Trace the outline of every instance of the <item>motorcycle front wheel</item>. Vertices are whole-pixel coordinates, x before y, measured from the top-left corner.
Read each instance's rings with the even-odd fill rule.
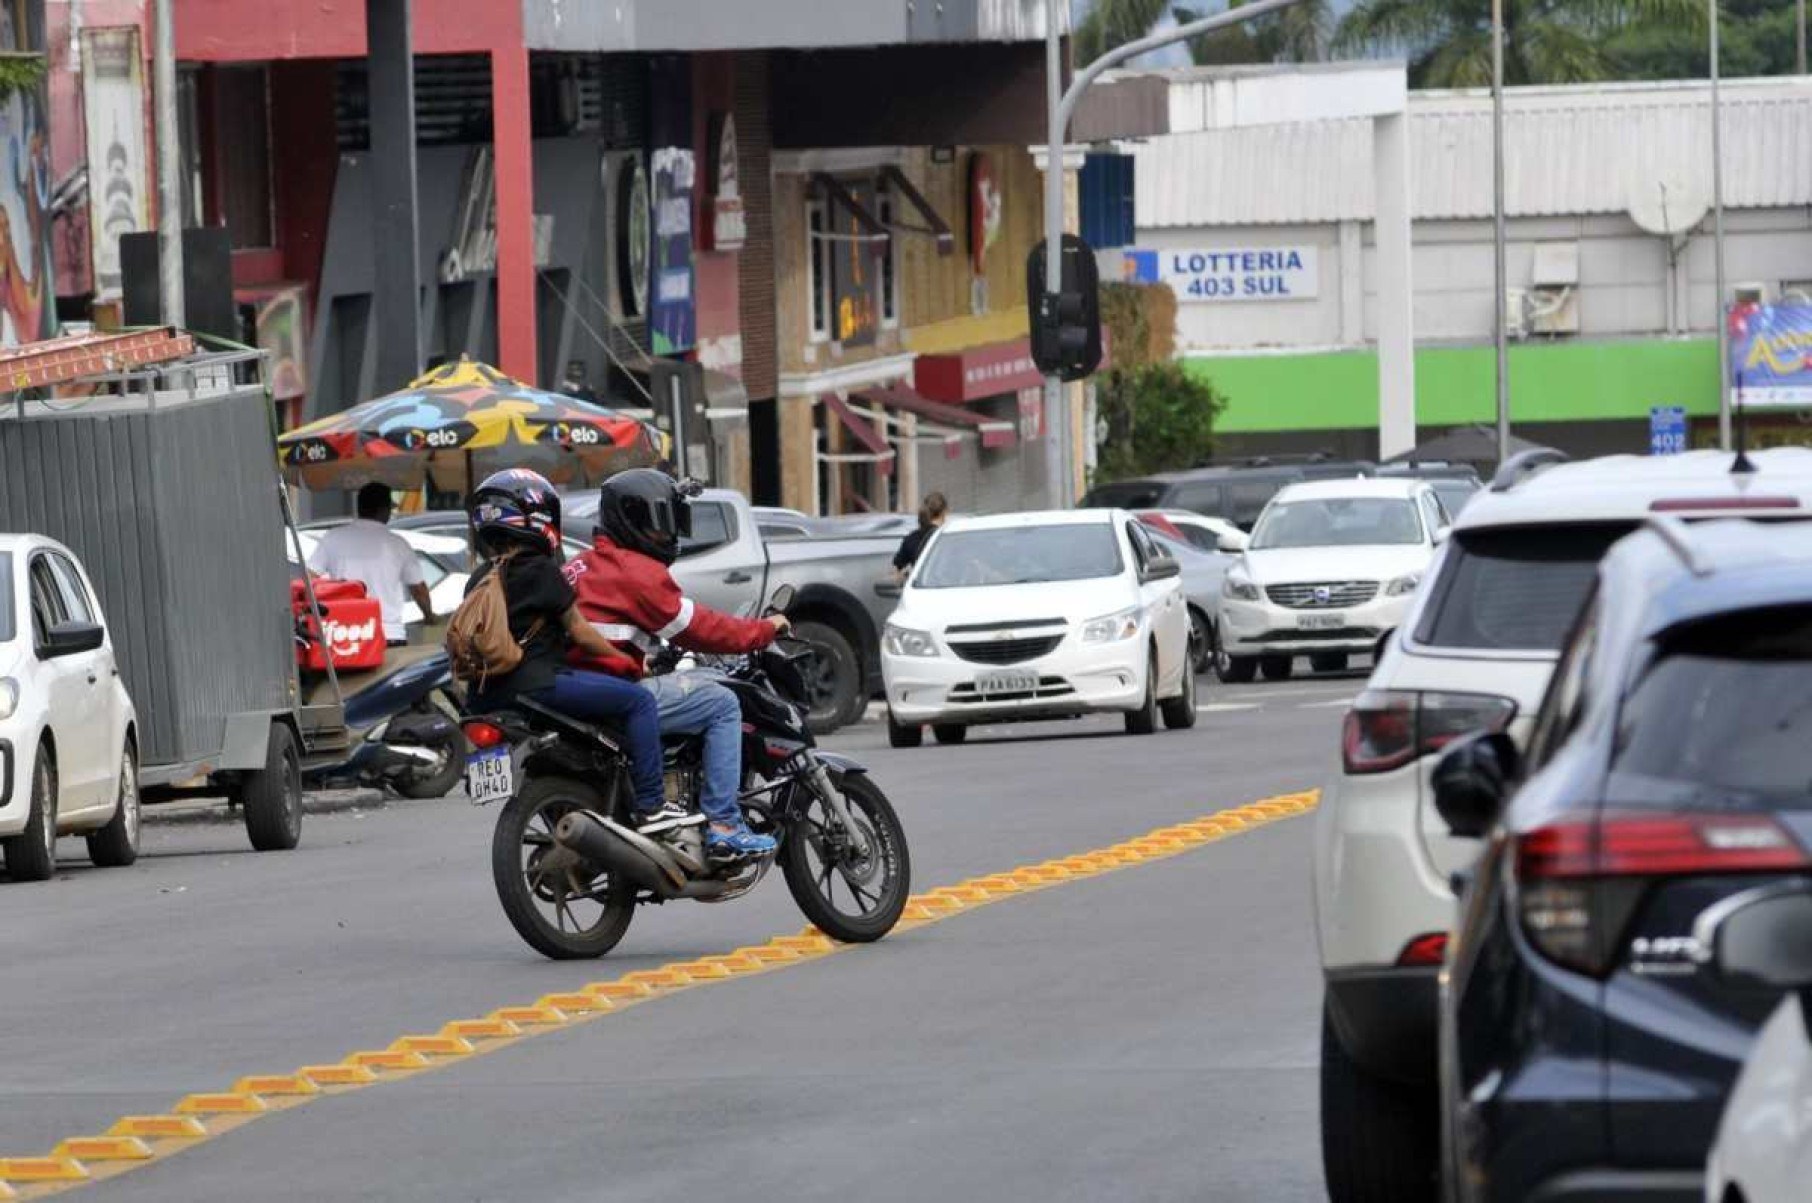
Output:
[[[848,802],[851,818],[859,830],[861,851],[839,826],[834,813],[820,797],[810,793],[787,834],[780,855],[785,878],[796,903],[812,923],[832,938],[848,943],[872,942],[886,935],[898,921],[910,892],[910,857],[903,829],[886,795],[864,774],[845,774],[834,781]]]
[[[598,789],[576,780],[549,777],[533,779],[503,807],[494,830],[492,864],[495,886],[506,916],[523,940],[541,954],[556,960],[595,958],[607,953],[624,937],[634,913],[634,884],[595,866],[556,844],[552,834],[561,817],[574,809],[610,814],[610,806]]]

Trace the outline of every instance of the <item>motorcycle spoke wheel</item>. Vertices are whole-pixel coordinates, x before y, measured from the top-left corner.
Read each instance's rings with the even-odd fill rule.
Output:
[[[610,811],[602,797],[590,785],[559,779],[533,781],[508,803],[499,817],[493,840],[493,874],[500,901],[514,928],[533,948],[554,959],[597,957],[609,951],[625,934],[635,905],[634,887],[556,843],[552,834],[561,817],[574,810]]]
[[[904,908],[910,888],[909,854],[901,824],[884,794],[863,775],[847,775],[840,782],[855,830],[844,832],[825,801],[812,797],[797,817],[781,851],[783,869],[795,901],[814,924],[834,938],[852,943],[876,940],[892,929]]]

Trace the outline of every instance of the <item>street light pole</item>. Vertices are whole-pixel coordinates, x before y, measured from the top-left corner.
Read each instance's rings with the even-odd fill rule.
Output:
[[[1796,74],[1804,76],[1808,72],[1807,55],[1807,0],[1796,0]]]
[[[1507,295],[1503,80],[1504,29],[1502,0],[1492,0],[1491,20],[1492,56],[1494,232],[1495,322],[1495,397],[1499,464],[1507,461],[1510,453],[1510,411],[1507,348]]]
[[[1166,46],[1262,17],[1289,7],[1298,0],[1260,0],[1130,42],[1107,53],[1078,72],[1067,90],[1059,98],[1061,63],[1059,20],[1061,0],[1046,0],[1048,94],[1052,100],[1047,147],[1044,226],[1045,232],[1045,290],[1048,302],[1053,308],[1062,289],[1061,239],[1064,226],[1064,200],[1062,158],[1069,122],[1082,95],[1102,73],[1121,63]],[[1068,507],[1077,499],[1074,458],[1070,448],[1071,423],[1059,375],[1052,373],[1045,376],[1044,392],[1046,412],[1058,421],[1057,446],[1062,460],[1057,478],[1061,491],[1052,503]]]
[[[1712,182],[1713,186],[1715,299],[1714,312],[1717,340],[1719,427],[1720,446],[1727,451],[1732,445],[1732,416],[1731,412],[1728,334],[1721,141],[1719,0],[1707,0],[1709,12],[1709,52],[1712,131]]]
[[[159,261],[159,314],[164,324],[180,328],[186,325],[182,239],[183,218],[181,194],[182,165],[180,159],[173,21],[174,0],[154,0],[153,56],[154,120],[157,167],[157,205]]]

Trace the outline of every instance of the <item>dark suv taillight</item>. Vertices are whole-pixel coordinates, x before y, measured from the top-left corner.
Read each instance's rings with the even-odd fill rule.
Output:
[[[1527,937],[1543,955],[1571,969],[1600,979],[1614,967],[1628,925],[1652,881],[1662,877],[1806,870],[1812,862],[1784,828],[1770,816],[1684,813],[1660,815],[1610,812],[1597,818],[1567,818],[1521,833],[1515,840],[1515,871],[1520,919]]]
[[[1516,714],[1516,702],[1494,695],[1378,690],[1367,690],[1357,698],[1345,718],[1342,742],[1343,766],[1347,774],[1380,773],[1400,768],[1474,731],[1504,731]]]

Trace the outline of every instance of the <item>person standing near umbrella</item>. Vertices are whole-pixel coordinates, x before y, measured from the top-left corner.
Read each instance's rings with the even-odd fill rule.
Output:
[[[391,492],[384,484],[367,484],[358,491],[355,520],[329,530],[310,559],[310,570],[323,577],[360,582],[380,604],[386,643],[395,647],[408,642],[404,607],[411,598],[417,603],[424,623],[431,626],[437,621],[415,550],[388,525],[395,509]]]

